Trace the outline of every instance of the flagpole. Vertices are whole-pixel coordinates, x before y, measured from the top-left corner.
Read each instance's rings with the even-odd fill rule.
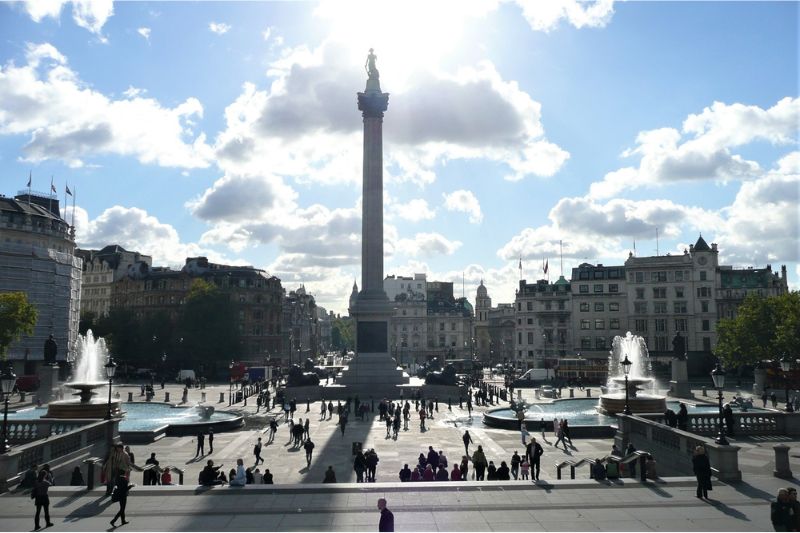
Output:
[[[71,225],[74,232],[75,226],[74,228],[75,210],[75,205],[77,192],[77,188],[75,187],[74,186],[73,195],[73,204],[72,223]]]
[[[560,270],[560,274],[563,278],[563,245],[562,240],[559,241],[560,245],[560,264],[561,262]]]
[[[49,207],[48,209],[52,215],[52,198],[54,189],[53,180],[53,175],[51,175],[51,187],[49,193]]]
[[[63,208],[64,210],[64,215],[63,213],[64,220],[66,220],[67,204],[67,193],[68,185],[65,181],[65,191]]]
[[[32,172],[33,171],[29,170],[28,190],[28,203],[29,207],[31,204],[31,200],[30,202],[31,196],[32,176]]]

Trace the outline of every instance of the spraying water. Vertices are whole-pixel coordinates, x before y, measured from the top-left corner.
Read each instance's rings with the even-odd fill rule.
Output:
[[[629,377],[632,379],[645,378],[652,379],[653,375],[651,362],[645,341],[641,336],[635,336],[631,332],[627,332],[625,337],[617,336],[613,339],[612,350],[609,355],[608,366],[608,381],[607,383],[610,388],[616,387],[616,381],[611,381],[615,378],[619,378],[624,376],[624,372],[620,362],[627,356],[629,360],[632,364],[630,368]]]
[[[104,373],[103,368],[108,358],[108,350],[103,337],[95,339],[91,330],[88,330],[85,336],[78,335],[78,351],[77,362],[73,376],[72,383],[99,383],[104,382]]]

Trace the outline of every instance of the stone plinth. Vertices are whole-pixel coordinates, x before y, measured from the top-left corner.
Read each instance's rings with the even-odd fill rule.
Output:
[[[43,405],[49,403],[57,397],[58,379],[58,366],[50,365],[42,365],[38,370],[39,384],[39,388],[37,392],[37,397]]]
[[[753,394],[759,398],[765,389],[766,379],[766,369],[762,368],[756,368],[754,371],[754,375]]]
[[[684,359],[673,359],[671,363],[672,378],[670,382],[670,390],[669,395],[673,397],[690,399],[694,397],[689,384],[688,379],[687,361]]]

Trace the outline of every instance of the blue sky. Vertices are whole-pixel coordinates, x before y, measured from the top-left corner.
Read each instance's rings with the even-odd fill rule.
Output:
[[[521,256],[526,279],[540,278],[543,257],[557,276],[559,240],[564,244],[564,272],[583,261],[622,264],[635,240],[638,255],[655,255],[657,227],[660,253],[679,252],[700,234],[719,245],[722,263],[743,266],[788,265],[791,286],[798,287],[798,165],[798,4],[794,2],[525,2],[510,0],[467,2],[373,2],[116,3],[99,2],[7,3],[0,6],[0,192],[13,195],[33,172],[34,189],[47,190],[52,174],[62,199],[65,181],[77,192],[76,224],[80,246],[95,247],[116,243],[154,256],[154,263],[180,265],[186,256],[205,255],[218,262],[251,264],[278,275],[289,289],[303,283],[327,308],[344,313],[353,279],[360,279],[360,119],[354,94],[365,86],[363,64],[368,47],[376,48],[383,90],[392,94],[384,122],[386,274],[427,272],[430,279],[460,282],[463,274],[469,298],[482,277],[495,301],[512,301]]]

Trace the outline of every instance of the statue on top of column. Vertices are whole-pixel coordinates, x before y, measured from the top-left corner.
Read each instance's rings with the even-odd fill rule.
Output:
[[[374,49],[370,48],[365,65],[365,68],[367,72],[369,79],[379,79],[379,72],[376,66],[376,61],[377,57],[374,53]]]

